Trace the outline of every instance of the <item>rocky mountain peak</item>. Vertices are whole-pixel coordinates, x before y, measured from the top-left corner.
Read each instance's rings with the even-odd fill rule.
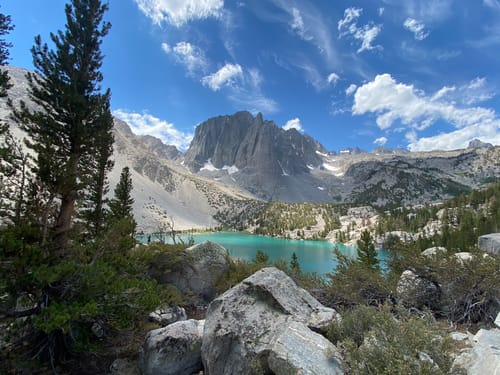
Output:
[[[490,143],[480,141],[482,140],[476,139],[474,139],[470,141],[468,145],[468,148],[489,148],[494,146]]]

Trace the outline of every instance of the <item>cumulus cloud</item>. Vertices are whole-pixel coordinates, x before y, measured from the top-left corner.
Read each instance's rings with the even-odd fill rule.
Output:
[[[414,38],[417,40],[421,41],[425,39],[429,36],[429,32],[425,29],[425,25],[421,22],[420,22],[415,19],[411,18],[407,18],[403,24],[405,28],[414,34]]]
[[[162,50],[167,54],[173,55],[177,62],[183,65],[186,69],[189,75],[193,76],[200,72],[202,72],[206,70],[209,64],[207,59],[203,51],[198,47],[188,42],[183,41],[178,43],[173,47],[170,46],[166,43],[162,43],[161,46]]]
[[[174,124],[168,122],[146,113],[141,113],[129,112],[121,109],[113,110],[113,115],[117,118],[128,123],[134,133],[140,135],[150,135],[160,139],[166,144],[176,146],[179,150],[184,151],[188,148],[193,137],[193,133],[185,133],[175,128]]]
[[[334,73],[330,73],[327,78],[327,82],[330,84],[335,85],[340,78],[338,74]]]
[[[338,30],[340,33],[340,37],[350,36],[361,42],[361,45],[357,51],[359,53],[366,50],[379,49],[383,48],[379,45],[374,46],[373,43],[375,39],[382,30],[382,25],[376,25],[371,22],[360,27],[357,22],[362,13],[362,8],[351,7],[344,10],[344,18],[338,21]]]
[[[357,89],[357,85],[353,84],[350,84],[348,88],[345,91],[346,95],[349,96],[353,94]]]
[[[500,144],[500,121],[493,110],[481,107],[458,106],[456,102],[446,100],[447,94],[454,91],[449,87],[442,88],[435,94],[429,96],[412,85],[397,82],[390,74],[376,75],[374,80],[358,88],[354,96],[354,102],[352,108],[353,115],[360,115],[368,113],[376,113],[376,124],[382,129],[388,129],[397,121],[408,128],[411,141],[408,147],[412,150],[451,149],[466,147],[470,140],[487,136],[495,142]],[[449,123],[458,130],[432,137],[418,139],[416,132],[423,130],[436,123],[439,120]],[[481,84],[478,82],[473,82],[472,86]]]
[[[375,139],[373,143],[376,145],[380,146],[384,146],[387,142],[389,140],[385,137],[380,137],[376,139]]]
[[[134,0],[140,10],[156,24],[159,25],[164,22],[180,27],[193,20],[204,19],[214,17],[216,18],[221,16],[224,5],[224,0]]]
[[[203,77],[201,81],[203,85],[208,86],[211,90],[216,91],[220,90],[221,87],[226,85],[231,86],[237,78],[241,78],[243,74],[242,67],[238,64],[230,64],[228,63],[221,68],[216,72],[207,76]]]
[[[302,132],[303,130],[301,123],[299,118],[296,118],[289,120],[283,127],[284,130],[296,129],[297,131]]]

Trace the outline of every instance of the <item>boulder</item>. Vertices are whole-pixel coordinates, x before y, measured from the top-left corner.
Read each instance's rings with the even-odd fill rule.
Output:
[[[496,319],[495,319],[494,323],[499,329],[500,327],[500,311],[497,315]]]
[[[295,346],[295,352],[291,349],[300,342],[314,348],[322,348],[315,358],[323,358],[315,363],[308,364],[307,374],[321,374],[328,353],[337,353],[337,347],[312,331],[324,331],[328,324],[341,319],[335,310],[325,307],[306,291],[298,286],[284,272],[272,267],[258,271],[213,301],[207,310],[202,349],[202,357],[206,373],[221,375],[237,374],[270,373],[280,363],[287,352],[291,362],[286,365],[290,368],[307,363],[308,348]],[[337,373],[342,373],[340,360],[332,362],[330,369],[338,369]]]
[[[473,347],[463,352],[454,360],[451,371],[452,374],[466,374],[477,375],[490,374],[495,375],[500,374],[500,329],[494,329],[488,330],[484,329],[480,329],[473,339]]]
[[[154,311],[149,314],[149,320],[157,323],[163,326],[166,326],[175,322],[187,320],[186,312],[184,308],[177,306],[171,307],[167,306],[163,306]]]
[[[472,260],[473,260],[474,255],[472,253],[468,252],[459,252],[454,254],[455,258],[461,263],[463,264]]]
[[[421,277],[412,271],[410,270],[406,270],[401,274],[397,287],[397,293],[399,297],[404,304],[420,308],[424,306],[434,307],[439,304],[441,295],[441,289],[437,284],[425,278]]]
[[[432,248],[428,248],[421,253],[422,256],[431,257],[437,256],[440,255],[444,255],[447,253],[447,249],[443,247],[430,247]]]
[[[203,333],[204,321],[188,320],[174,323],[165,327],[148,332],[141,354],[140,367],[143,375],[189,375],[203,369],[201,358],[201,342]]]
[[[227,258],[228,251],[223,247],[210,241],[206,241],[195,245],[177,254],[178,259],[173,263],[167,256],[159,257],[149,273],[162,284],[175,286],[182,295],[187,296],[195,297],[195,304],[206,305],[215,298],[217,293],[215,286],[216,280],[229,269],[229,264]]]
[[[500,254],[500,233],[493,233],[491,234],[483,235],[478,238],[478,248],[490,254],[496,255]]]
[[[310,330],[305,324],[291,321],[283,332],[276,340],[271,349],[268,360],[269,369],[276,375],[299,374],[328,374],[332,375],[339,374],[343,374],[342,363],[342,358],[338,350],[333,347],[332,343],[322,336]]]

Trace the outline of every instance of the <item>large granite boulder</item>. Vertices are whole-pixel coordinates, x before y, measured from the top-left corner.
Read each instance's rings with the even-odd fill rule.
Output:
[[[498,255],[500,254],[500,233],[493,233],[491,234],[483,235],[478,238],[478,248],[486,252],[491,254]]]
[[[495,375],[500,374],[500,329],[494,329],[488,330],[484,329],[480,329],[474,337],[473,340],[473,347],[465,351],[457,357],[453,363],[451,374],[478,375],[483,375],[490,374]]]
[[[431,257],[436,257],[440,255],[445,255],[447,254],[447,250],[445,247],[441,247],[437,246],[439,247],[431,247],[424,250],[421,254],[422,256]]]
[[[177,322],[165,327],[151,331],[147,335],[141,354],[140,367],[143,375],[189,375],[203,369],[201,358],[201,342],[203,333],[204,321],[190,320]]]
[[[418,275],[414,272],[410,270],[406,270],[401,275],[397,285],[397,294],[400,299],[405,305],[413,306],[420,308],[424,306],[435,307],[440,303],[441,291],[439,285],[425,278]]]
[[[215,285],[217,279],[229,270],[229,264],[227,258],[228,251],[223,247],[215,243],[209,241],[205,241],[176,254],[177,258],[174,262],[166,255],[158,258],[150,271],[151,275],[162,284],[167,285],[173,285],[185,296],[192,296],[196,300],[197,304],[206,305],[215,298],[217,293]]]
[[[260,270],[220,296],[211,303],[207,311],[202,348],[202,357],[206,374],[215,375],[266,373],[284,374],[288,373],[317,374],[339,374],[343,373],[341,360],[336,347],[314,331],[323,331],[330,322],[337,321],[340,317],[335,310],[325,307],[306,291],[298,286],[283,271],[270,267]]]

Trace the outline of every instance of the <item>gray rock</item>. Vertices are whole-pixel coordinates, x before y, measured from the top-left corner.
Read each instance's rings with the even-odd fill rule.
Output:
[[[234,374],[251,374],[257,369],[265,373],[271,371],[269,360],[270,354],[280,337],[292,340],[289,333],[282,336],[290,327],[291,322],[301,323],[305,329],[323,330],[330,323],[341,318],[334,310],[323,306],[306,291],[299,287],[284,272],[271,267],[260,270],[220,296],[211,303],[207,312],[202,349],[202,355],[205,371],[209,374],[225,375]],[[312,346],[326,345],[319,338]],[[311,333],[307,337],[312,340],[319,337]],[[333,354],[336,350],[332,343],[331,349]],[[275,361],[280,357],[276,353]],[[285,341],[287,345],[292,341]],[[295,354],[301,356],[300,352]]]
[[[455,341],[462,341],[467,342],[469,339],[469,334],[456,331],[450,333],[450,337]]]
[[[166,326],[175,322],[187,320],[186,312],[184,308],[178,306],[172,307],[167,306],[163,306],[152,312],[149,315],[149,320],[157,323],[163,326]]]
[[[163,260],[160,256],[150,272],[152,276],[162,284],[175,286],[183,295],[189,296],[193,296],[199,301],[194,301],[198,304],[206,305],[215,298],[217,292],[215,286],[216,280],[229,269],[229,264],[227,258],[227,250],[223,247],[215,243],[206,240],[205,242],[192,246],[179,254],[179,260],[173,264],[162,265]]]
[[[428,248],[421,253],[422,256],[431,257],[441,255],[445,255],[447,252],[446,248],[442,247],[430,247],[432,248]]]
[[[500,374],[500,329],[493,329],[489,330],[481,329],[474,337],[474,346],[470,349],[465,351],[454,360],[451,371],[452,374],[485,375],[487,374],[496,375]]]
[[[119,358],[112,363],[110,367],[110,375],[142,375],[136,362],[129,359]]]
[[[291,321],[281,335],[277,338],[271,350],[268,360],[269,367],[276,375],[299,374],[307,375],[338,374],[343,374],[342,363],[342,358],[338,350],[332,343],[322,336],[310,330],[302,323]]]
[[[491,234],[483,235],[478,238],[478,248],[488,253],[496,255],[500,254],[500,233],[493,233]]]
[[[455,253],[454,255],[459,262],[463,264],[464,262],[468,262],[472,260],[474,256],[472,253],[468,252],[457,252],[459,253]]]
[[[494,322],[497,327],[500,328],[500,311],[497,315],[497,316]]]
[[[401,274],[397,287],[397,293],[399,297],[404,304],[414,306],[418,308],[425,306],[433,307],[438,305],[440,301],[441,290],[438,285],[429,280],[419,276],[410,270],[406,270]]]
[[[151,331],[147,334],[141,355],[140,366],[143,375],[189,375],[203,369],[201,358],[201,342],[203,333],[204,321],[190,320],[173,323],[166,327]]]

